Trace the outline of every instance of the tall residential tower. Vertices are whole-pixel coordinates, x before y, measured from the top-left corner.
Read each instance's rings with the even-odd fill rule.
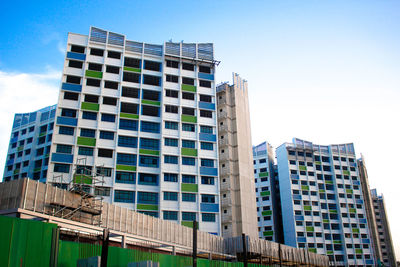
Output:
[[[218,149],[216,141],[216,93],[214,79],[215,65],[213,43],[167,43],[160,45],[131,41],[123,35],[92,27],[89,36],[69,32],[66,55],[57,109],[47,182],[70,188],[70,182],[88,183],[82,176],[102,175],[105,179],[102,188],[91,188],[92,193],[102,194],[106,201],[144,213],[190,226],[193,220],[199,221],[199,230],[220,234],[218,166]]]
[[[253,169],[253,159],[249,109],[247,81],[242,79],[238,74],[233,73],[233,84],[223,83],[217,87],[218,131],[220,166],[220,181],[221,189],[220,193],[221,201],[222,235],[226,237],[234,236],[238,236],[243,233],[253,237],[258,237],[255,187]]]

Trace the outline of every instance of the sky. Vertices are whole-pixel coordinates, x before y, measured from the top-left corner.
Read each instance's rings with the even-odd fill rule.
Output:
[[[176,42],[213,42],[215,47],[215,58],[221,62],[216,71],[216,82],[232,81],[232,72],[238,73],[248,81],[253,145],[267,141],[275,147],[296,137],[323,145],[354,142],[357,155],[364,154],[371,187],[384,194],[393,241],[397,254],[400,260],[400,214],[397,209],[399,201],[400,175],[397,171],[400,129],[400,1],[393,0],[375,1],[364,0],[332,1],[293,0],[259,1],[208,1],[83,1],[71,0],[67,1],[5,1],[1,4],[0,35],[0,166],[4,166],[14,113],[30,112],[57,102],[68,31],[88,35],[90,25],[126,35],[127,39],[159,44],[169,40]]]

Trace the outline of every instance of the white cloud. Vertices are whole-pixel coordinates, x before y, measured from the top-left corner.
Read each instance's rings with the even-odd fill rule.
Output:
[[[34,74],[26,73],[8,72],[0,71],[0,156],[0,176],[2,180],[4,167],[12,125],[15,113],[28,113],[50,105],[56,104],[58,96],[61,72],[48,68],[46,72]]]

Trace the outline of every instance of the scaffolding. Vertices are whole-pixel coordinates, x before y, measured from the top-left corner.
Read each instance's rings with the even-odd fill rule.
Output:
[[[104,166],[100,166],[93,170],[93,167],[86,164],[87,159],[85,158],[78,158],[74,166],[72,179],[68,181],[65,181],[63,175],[53,176],[54,186],[67,190],[74,194],[76,196],[70,201],[61,200],[56,198],[50,204],[52,211],[52,216],[79,221],[90,221],[90,224],[99,226],[102,224],[101,217],[103,206],[103,199],[105,187],[103,187],[104,183]]]

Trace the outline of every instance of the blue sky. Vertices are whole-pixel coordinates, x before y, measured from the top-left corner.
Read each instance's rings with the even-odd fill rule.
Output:
[[[365,155],[371,186],[385,194],[396,251],[400,256],[400,215],[395,211],[400,200],[396,189],[400,187],[397,154],[400,149],[398,139],[400,135],[399,119],[400,115],[400,1],[207,1],[198,1],[71,1],[3,1],[0,20],[0,113],[2,120],[0,127],[0,165],[4,166],[4,157],[10,132],[12,114],[16,112],[26,112],[56,103],[66,44],[67,32],[88,34],[90,25],[127,35],[128,39],[160,44],[167,40],[191,42],[211,42],[215,44],[216,58],[221,61],[216,76],[218,81],[231,81],[231,73],[236,72],[249,81],[253,144],[267,140],[275,147],[296,137],[322,144],[354,142],[357,152]]]

